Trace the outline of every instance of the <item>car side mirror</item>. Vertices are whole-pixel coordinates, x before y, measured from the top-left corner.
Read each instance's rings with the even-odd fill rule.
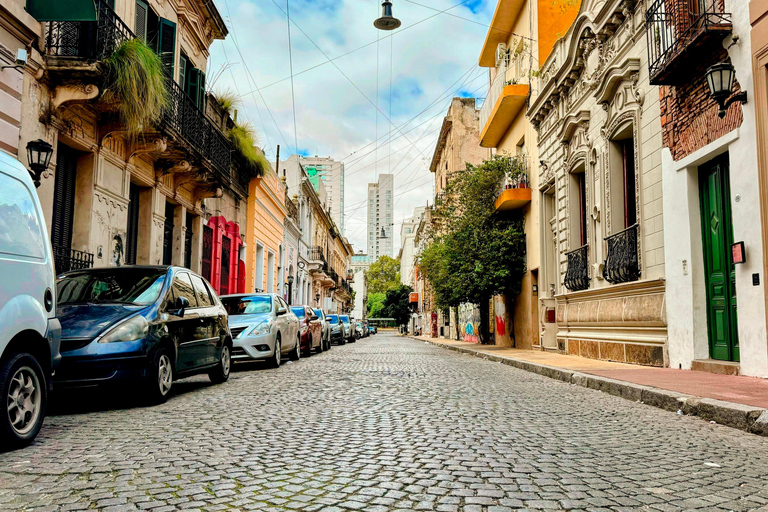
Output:
[[[277,316],[281,316],[287,314],[287,310],[284,308],[279,308],[277,311]]]
[[[175,302],[176,313],[175,314],[176,316],[183,317],[186,309],[190,306],[189,300],[185,297],[178,297]]]
[[[316,315],[313,315],[311,318],[312,321],[317,320],[320,318]]]

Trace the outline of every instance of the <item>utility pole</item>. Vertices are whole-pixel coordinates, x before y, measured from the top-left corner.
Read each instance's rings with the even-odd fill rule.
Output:
[[[279,165],[280,157],[279,159],[280,153],[280,145],[277,145],[276,154],[276,162],[275,171],[279,177]]]

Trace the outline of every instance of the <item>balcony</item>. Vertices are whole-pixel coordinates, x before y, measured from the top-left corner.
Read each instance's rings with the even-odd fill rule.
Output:
[[[495,203],[495,207],[496,211],[507,211],[519,209],[523,207],[531,202],[532,193],[530,187],[527,171],[515,179],[506,179],[502,185]]]
[[[527,83],[517,83],[517,81],[523,79],[527,82],[527,77],[525,77],[518,58],[513,64],[513,68],[517,68],[517,72],[513,74],[513,69],[503,62],[498,68],[497,73],[479,113],[481,131],[480,142],[481,147],[495,148],[506,134],[513,121],[525,107],[531,89]]]
[[[566,253],[567,259],[567,268],[564,283],[565,287],[571,291],[575,291],[586,290],[589,286],[588,263],[588,245],[584,245],[576,249]]]
[[[320,270],[324,271],[324,272],[328,270],[328,264],[323,252],[322,247],[316,246],[312,248],[310,256],[312,262],[320,265]]]
[[[639,228],[639,223],[634,225],[606,238],[607,246],[607,257],[605,261],[603,272],[603,277],[609,282],[613,284],[635,281],[639,279],[640,275],[637,240]]]
[[[654,0],[646,12],[646,34],[648,53],[650,84],[655,85],[674,85],[690,79],[690,72],[694,67],[702,65],[701,56],[709,57],[713,52],[722,50],[722,40],[732,32],[731,14],[723,12],[723,0]]]
[[[92,253],[61,247],[57,245],[53,245],[53,250],[55,270],[57,274],[69,271],[92,268],[94,263],[94,256]]]
[[[107,57],[126,41],[137,37],[104,0],[98,0],[96,4],[97,21],[90,22],[68,21],[56,21],[48,22],[45,51],[50,75],[60,83],[89,82],[101,78],[97,63]],[[174,143],[199,160],[206,162],[219,180],[226,185],[240,181],[231,169],[231,159],[232,145],[224,135],[171,77],[167,75],[166,82],[170,98],[170,106],[163,114],[160,130],[171,137]]]

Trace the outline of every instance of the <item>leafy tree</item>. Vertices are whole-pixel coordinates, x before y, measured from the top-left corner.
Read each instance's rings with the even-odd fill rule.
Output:
[[[369,293],[367,302],[368,314],[368,318],[380,318],[384,317],[384,302],[387,294],[380,292],[376,293]]]
[[[410,286],[404,285],[400,285],[399,287],[386,291],[386,297],[384,301],[384,314],[388,317],[394,318],[397,325],[402,325],[407,324],[411,314],[409,303],[409,294],[414,290]]]
[[[386,293],[388,290],[397,288],[400,284],[400,260],[383,255],[375,262],[371,264],[369,268],[365,273],[367,281],[369,293]]]
[[[523,276],[526,270],[524,225],[521,212],[501,213],[495,211],[495,201],[505,176],[515,179],[525,172],[524,162],[519,158],[507,156],[496,156],[478,166],[467,164],[466,170],[453,176],[443,199],[436,204],[432,233],[428,244],[420,258],[419,268],[431,284],[437,307],[455,307],[465,301],[479,306],[481,319],[481,340],[486,343],[490,339],[487,322],[490,298],[497,293],[513,297],[519,294]]]

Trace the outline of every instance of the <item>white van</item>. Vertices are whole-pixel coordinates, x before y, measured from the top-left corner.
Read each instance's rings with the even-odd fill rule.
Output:
[[[52,382],[52,374],[60,359],[59,349],[61,328],[56,316],[54,260],[42,211],[33,182],[28,172],[18,160],[0,151],[0,405],[0,449],[14,448],[29,444],[38,434],[44,419],[48,392]]]

